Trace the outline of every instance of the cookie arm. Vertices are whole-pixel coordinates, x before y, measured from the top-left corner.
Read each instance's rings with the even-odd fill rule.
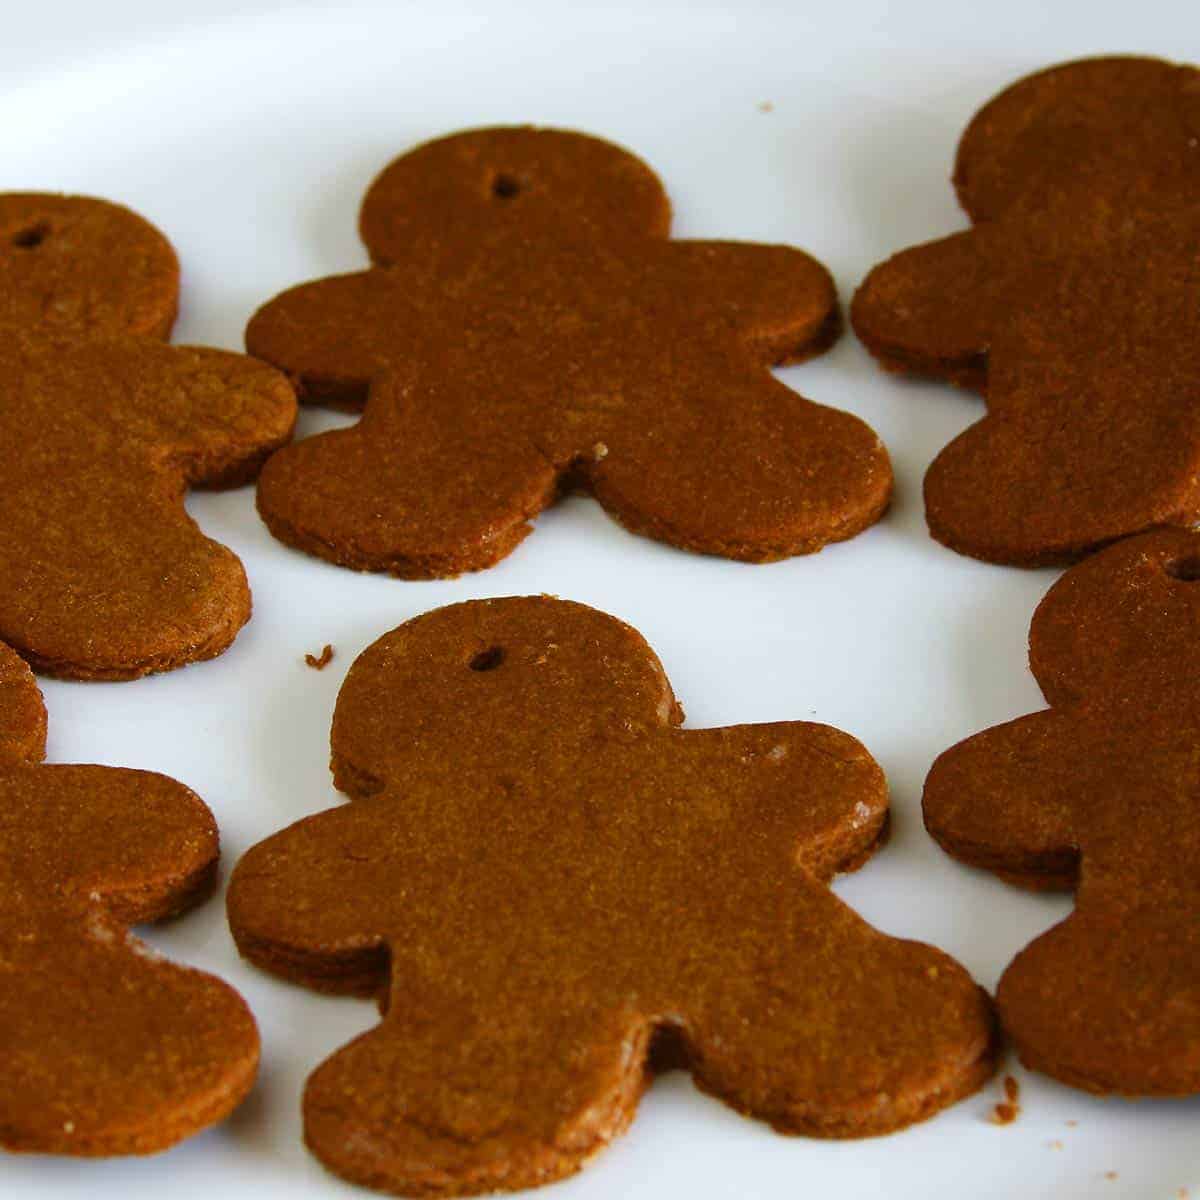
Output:
[[[420,296],[437,283],[414,268],[404,273],[373,270],[325,278],[293,287],[266,303],[252,316],[245,333],[247,352],[279,368],[292,380],[303,400],[356,411],[366,404],[370,381],[386,369],[402,367],[406,356],[405,331],[420,327]]]
[[[351,806],[329,810],[304,819],[255,845],[236,863],[227,892],[227,916],[239,953],[263,969],[318,990],[376,995],[387,982],[386,919],[377,897],[394,897],[403,886],[403,869],[396,864],[397,824],[385,805],[362,799]]]
[[[709,326],[732,334],[751,348],[761,363],[772,364],[799,361],[825,351],[836,339],[842,327],[835,286],[827,269],[816,258],[789,246],[713,241],[672,241],[645,251],[650,260],[646,288],[663,289],[660,304],[672,307],[685,304],[699,326]]]
[[[995,239],[990,231],[971,230],[904,250],[871,270],[853,298],[850,313],[852,328],[866,347],[888,370],[942,378],[982,392],[986,383],[987,355],[992,329],[1002,314],[1004,278],[992,244]]]
[[[1087,754],[1082,753],[1072,715],[1051,710],[1020,718],[971,737],[943,753],[935,762],[924,785],[923,807],[926,829],[947,852],[969,864],[994,871],[1011,882],[1035,888],[1072,889],[1077,878],[1078,850],[1073,814],[1077,796],[1086,793],[1091,772]]]
[[[30,886],[82,898],[102,908],[109,918],[126,925],[158,920],[180,913],[207,898],[215,883],[219,846],[217,828],[210,811],[194,793],[172,779],[154,773],[98,766],[53,765],[10,769],[0,779],[4,810],[0,820],[3,840],[16,839],[20,848],[13,861]]]
[[[247,356],[204,347],[179,346],[147,347],[125,343],[96,349],[88,368],[95,388],[111,386],[123,415],[125,437],[143,439],[157,468],[173,473],[189,486],[225,487],[238,485],[253,479],[268,456],[291,438],[296,416],[296,402],[291,386],[281,374]]]

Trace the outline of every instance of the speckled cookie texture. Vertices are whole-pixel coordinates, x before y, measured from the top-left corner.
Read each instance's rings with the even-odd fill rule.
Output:
[[[123,679],[172,668],[223,652],[250,615],[250,594],[241,563],[229,550],[204,537],[183,508],[184,492],[190,486],[228,486],[252,480],[265,457],[289,439],[295,416],[295,396],[283,375],[240,354],[164,344],[178,305],[178,263],[159,231],[126,209],[94,199],[32,194],[0,194],[0,530],[0,635],[40,672],[81,679]]]
[[[1075,889],[1075,911],[1020,952],[1000,980],[997,998],[1002,1025],[1026,1065],[1090,1091],[1149,1096],[1200,1093],[1200,884],[1195,867],[1200,841],[1200,534],[1163,529],[1124,541],[1075,566],[1051,589],[1035,613],[1030,631],[1030,664],[1051,707],[972,737],[941,755],[928,777],[923,803],[928,830],[952,855],[1027,887]]]
[[[250,1013],[236,992],[212,976],[164,961],[130,934],[129,925],[163,919],[196,905],[213,890],[218,850],[217,831],[209,810],[191,791],[164,776],[106,767],[40,765],[45,745],[45,710],[29,668],[11,649],[0,645],[0,1148],[90,1156],[152,1153],[227,1116],[249,1089],[258,1063],[258,1034]]]
[[[835,339],[840,323],[834,284],[821,263],[789,246],[669,240],[670,206],[659,180],[643,162],[610,143],[569,131],[515,127],[474,130],[427,143],[394,161],[373,183],[361,208],[360,229],[373,269],[299,285],[256,312],[245,334],[249,352],[287,371],[308,401],[365,411],[358,425],[307,439],[273,457],[259,482],[258,505],[265,522],[280,540],[345,566],[417,578],[450,576],[497,563],[531,531],[529,521],[566,489],[586,490],[629,529],[695,551],[760,562],[808,552],[858,533],[882,516],[892,491],[889,459],[877,436],[854,416],[809,402],[772,377],[768,366],[817,354]]]
[[[959,965],[935,948],[878,934],[827,889],[829,878],[866,860],[886,827],[887,799],[883,773],[858,741],[828,726],[791,722],[690,731],[657,658],[635,630],[593,609],[543,596],[469,602],[428,613],[385,635],[355,661],[340,692],[331,733],[335,783],[353,802],[301,821],[249,850],[234,870],[227,901],[231,927],[242,953],[268,970],[314,989],[380,996],[383,1022],[327,1059],[309,1079],[303,1103],[307,1144],[332,1171],[359,1183],[407,1195],[455,1195],[535,1186],[572,1173],[627,1126],[654,1069],[684,1067],[704,1090],[784,1131],[836,1138],[878,1134],[921,1120],[982,1085],[994,1067],[993,1027],[988,999]]]
[[[989,102],[970,123],[960,142],[953,181],[973,229],[904,251],[871,271],[854,299],[851,316],[856,333],[887,368],[951,380],[985,393],[988,414],[944,448],[925,476],[925,503],[932,535],[957,551],[991,561],[1027,565],[1071,561],[1119,538],[1160,526],[1191,525],[1200,515],[1200,70],[1152,59],[1108,58],[1068,63],[1023,79]]]

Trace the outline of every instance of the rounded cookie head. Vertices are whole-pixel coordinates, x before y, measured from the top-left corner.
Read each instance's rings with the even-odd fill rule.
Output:
[[[1194,708],[1200,697],[1200,687],[1187,664],[1195,658],[1200,640],[1200,534],[1184,529],[1163,529],[1123,541],[1073,567],[1046,595],[1036,611],[1030,630],[1030,663],[1044,693],[1052,704],[1108,702],[1114,698],[1139,696],[1147,708],[1176,703]]]
[[[465,238],[471,241],[491,233],[522,233],[536,237],[540,231],[574,229],[596,237],[667,236],[671,209],[662,185],[648,166],[631,153],[605,140],[570,131],[517,126],[473,130],[429,141],[394,161],[377,177],[365,197],[360,214],[360,232],[374,262],[384,265],[403,255],[421,241],[444,242],[451,246]]]
[[[1195,194],[1200,186],[1200,70],[1152,58],[1108,57],[1069,62],[1027,76],[997,95],[971,120],[960,141],[953,179],[962,205],[974,222],[994,219],[1016,206],[1038,209],[1065,191],[1110,196],[1114,202],[1158,205]]]
[[[554,718],[565,738],[588,737],[596,730],[653,728],[679,724],[684,717],[657,658],[638,632],[617,619],[580,604],[534,596],[467,602],[442,608],[416,618],[378,640],[355,661],[339,694],[332,732],[333,762],[339,784],[356,794],[375,789],[367,782],[391,775],[396,758],[408,760],[418,721],[422,743],[460,743],[457,764],[495,758],[500,746],[519,745],[531,728]],[[402,706],[392,702],[400,694],[407,698]]]
[[[164,339],[168,336],[178,309],[179,263],[169,242],[154,226],[127,208],[99,199],[43,193],[0,193],[0,325],[82,335],[126,333]]]
[[[39,762],[45,753],[46,713],[39,689],[27,664],[8,646],[0,642],[0,769],[8,765]]]

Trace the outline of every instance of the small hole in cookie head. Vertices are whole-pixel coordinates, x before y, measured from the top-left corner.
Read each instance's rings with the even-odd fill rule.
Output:
[[[33,249],[42,244],[49,232],[49,227],[43,222],[20,230],[11,236],[11,242],[15,247],[23,249]]]
[[[1200,555],[1193,555],[1172,560],[1166,564],[1165,569],[1168,575],[1177,580],[1188,582],[1195,582],[1200,581]]]
[[[497,645],[476,653],[467,664],[472,671],[481,672],[494,670],[501,665],[505,657],[505,650]]]
[[[492,193],[497,199],[508,200],[517,196],[522,190],[521,181],[511,174],[501,173],[495,176],[492,185]]]

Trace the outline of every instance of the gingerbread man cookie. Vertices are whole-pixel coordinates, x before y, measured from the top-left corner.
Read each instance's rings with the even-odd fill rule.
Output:
[[[421,616],[380,639],[354,662],[339,696],[332,732],[334,782],[354,803],[301,821],[249,850],[236,867],[227,897],[231,928],[243,954],[270,971],[318,990],[380,995],[383,1024],[331,1056],[310,1078],[304,1100],[306,1142],[330,1169],[358,1183],[412,1195],[449,1195],[534,1186],[573,1172],[628,1125],[654,1068],[683,1067],[709,1092],[786,1132],[845,1137],[882,1133],[925,1118],[980,1086],[993,1070],[993,1031],[987,998],[958,965],[936,949],[878,934],[826,888],[831,876],[865,861],[885,828],[888,796],[881,771],[858,741],[826,725],[782,723],[689,731],[660,663],[635,630],[593,609],[547,597],[467,602]]]
[[[926,827],[950,854],[1026,887],[1075,889],[1075,912],[1017,954],[1000,981],[997,998],[1002,1025],[1026,1064],[1086,1090],[1140,1095],[1180,1095],[1200,1092],[1200,886],[1194,866],[1200,843],[1200,534],[1164,529],[1121,542],[1073,568],[1049,591],[1034,615],[1030,633],[1030,666],[1052,708],[986,731],[955,746],[937,760],[925,785]]]
[[[94,1156],[153,1152],[224,1118],[251,1088],[260,1045],[253,1018],[237,993],[212,976],[168,963],[132,937],[128,926],[169,917],[203,901],[215,884],[218,840],[211,813],[189,789],[161,775],[97,766],[43,766],[45,711],[29,668],[8,648],[0,645],[0,1146],[10,1150]]]
[[[1150,59],[1114,58],[1071,63],[1024,79],[989,103],[970,124],[960,143],[954,183],[975,228],[901,253],[872,270],[853,301],[851,322],[865,345],[890,369],[945,378],[986,393],[987,415],[944,448],[925,477],[926,516],[933,536],[959,552],[992,561],[1025,565],[1071,561],[1121,537],[1166,524],[1188,525],[1200,518],[1200,351],[1200,71]]]
[[[82,679],[124,679],[171,668],[222,653],[250,615],[250,595],[241,563],[230,551],[203,536],[183,508],[188,486],[227,487],[253,478],[266,455],[290,439],[296,398],[283,375],[244,356],[210,349],[164,346],[178,303],[178,265],[163,236],[129,211],[95,200],[58,196],[0,195],[0,378],[4,391],[0,423],[0,635],[40,672]]]
[[[359,222],[374,268],[291,288],[254,314],[245,336],[249,351],[286,371],[310,401],[366,411],[356,426],[307,439],[273,457],[259,482],[258,508],[273,534],[295,547],[346,566],[417,578],[442,577],[494,565],[530,532],[530,520],[567,488],[584,489],[631,530],[695,551],[754,561],[780,559],[855,535],[882,516],[891,494],[891,469],[882,443],[860,420],[799,397],[771,375],[768,366],[821,352],[838,334],[837,296],[826,268],[801,251],[782,246],[669,240],[670,208],[662,186],[646,164],[614,145],[577,133],[521,127],[476,130],[429,142],[391,163],[367,192]]]

